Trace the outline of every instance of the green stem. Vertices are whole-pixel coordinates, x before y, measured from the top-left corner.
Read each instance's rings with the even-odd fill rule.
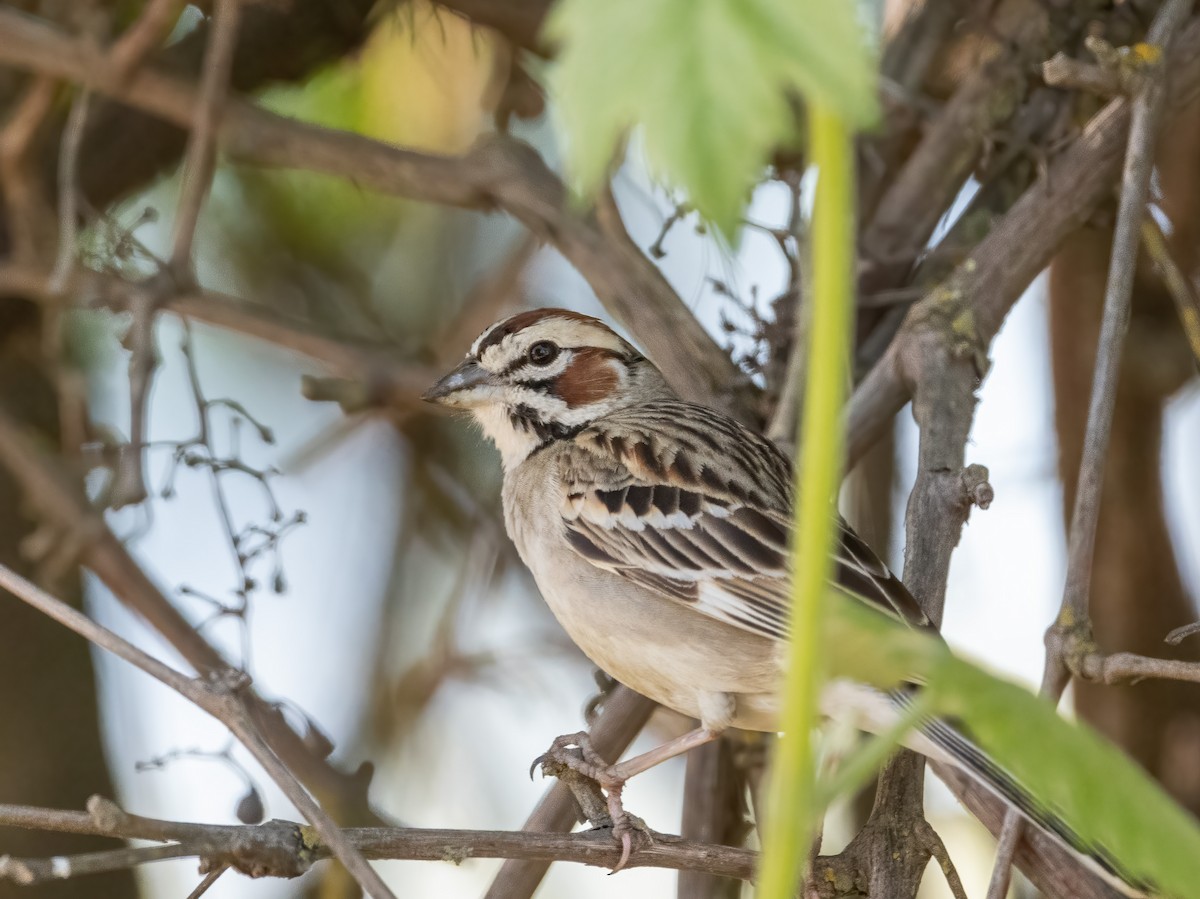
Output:
[[[810,155],[818,171],[812,226],[812,296],[807,368],[798,455],[794,532],[794,563],[791,634],[781,724],[785,736],[779,741],[770,778],[758,899],[793,899],[812,838],[815,814],[813,730],[817,722],[819,691],[825,667],[820,644],[822,609],[830,573],[835,524],[830,504],[840,482],[843,454],[842,409],[845,399],[851,317],[854,240],[853,213],[853,150],[849,129],[837,113],[811,100],[809,106]]]

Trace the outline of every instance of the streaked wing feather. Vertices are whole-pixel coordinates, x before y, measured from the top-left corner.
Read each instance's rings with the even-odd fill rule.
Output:
[[[773,444],[737,424],[685,403],[665,401],[613,414],[579,433],[559,475],[564,490],[563,519],[567,539],[583,558],[709,616],[773,639],[787,639],[791,486],[791,464]],[[835,582],[846,592],[915,627],[930,625],[912,596],[857,535],[839,518],[839,543],[835,558]],[[722,460],[721,467],[697,463],[697,455],[714,456]]]

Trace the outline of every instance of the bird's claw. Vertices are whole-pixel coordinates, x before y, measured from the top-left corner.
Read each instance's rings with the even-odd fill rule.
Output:
[[[623,870],[631,857],[636,839],[641,844],[648,845],[654,843],[650,830],[642,819],[625,811],[622,801],[622,794],[626,779],[596,752],[587,733],[581,732],[558,737],[544,754],[535,759],[530,769],[530,777],[540,765],[544,775],[560,776],[567,771],[574,772],[592,781],[603,789],[613,836],[621,847],[621,855],[611,874]]]
[[[565,769],[575,771],[596,782],[606,789],[612,778],[609,774],[610,765],[594,750],[590,737],[585,731],[557,737],[546,752],[536,758],[531,765],[529,774],[532,779],[535,770],[540,766],[544,775],[555,776]]]
[[[620,790],[609,793],[609,810],[613,820],[612,829],[613,838],[621,845],[621,854],[618,862],[609,873],[614,874],[624,869],[632,854],[635,839],[639,849],[654,844],[653,834],[643,819],[624,810],[620,797]]]

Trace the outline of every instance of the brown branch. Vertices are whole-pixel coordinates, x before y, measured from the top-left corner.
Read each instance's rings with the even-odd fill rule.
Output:
[[[1029,188],[963,263],[946,279],[911,309],[899,334],[856,391],[847,413],[848,456],[855,462],[918,388],[919,366],[914,364],[917,345],[928,338],[940,341],[956,353],[977,357],[982,365],[988,347],[1013,304],[1048,263],[1061,241],[1083,222],[1101,200],[1108,196],[1121,164],[1130,118],[1130,101],[1116,97],[1090,121],[1080,136],[1052,162],[1047,176]],[[1200,86],[1200,22],[1193,21],[1179,34],[1166,58],[1171,104],[1179,104]],[[929,334],[931,322],[942,322],[943,332]]]
[[[10,114],[0,134],[0,181],[7,222],[22,222],[22,227],[10,232],[12,258],[27,264],[35,264],[50,242],[49,232],[53,226],[50,220],[49,203],[39,182],[35,168],[38,133],[52,110],[58,87],[56,79],[40,76],[35,79]]]
[[[572,213],[564,185],[530,146],[504,136],[488,136],[462,157],[445,157],[396,148],[356,134],[300,123],[232,98],[226,103],[217,138],[232,157],[256,164],[304,169],[348,178],[363,187],[416,200],[473,209],[506,211],[543,239],[553,244],[581,273],[616,320],[643,339],[646,350],[669,375],[675,375],[680,394],[734,412],[752,407],[757,390],[706,332],[650,260],[635,248],[602,232],[590,221]],[[183,127],[190,126],[198,100],[195,88],[177,78],[143,67],[126,86],[117,82],[104,55],[43,22],[0,8],[0,62],[75,81]]]
[[[49,282],[49,292],[54,295],[61,294],[63,285],[76,265],[78,256],[77,240],[79,207],[78,170],[80,149],[87,119],[91,93],[85,88],[74,98],[62,137],[62,150],[59,157],[58,174],[58,210],[59,236],[54,265]]]
[[[100,835],[126,839],[171,840],[167,845],[134,848],[94,854],[127,867],[160,858],[199,857],[204,870],[215,871],[230,867],[252,876],[297,877],[315,862],[330,857],[330,847],[301,825],[276,819],[261,825],[210,825],[165,821],[126,814],[108,800],[92,797],[89,813],[0,805],[0,825]],[[460,862],[472,858],[502,858],[545,866],[556,860],[610,868],[618,862],[622,850],[604,829],[572,834],[379,827],[344,829],[341,833],[347,843],[370,860],[424,860]],[[751,850],[707,844],[672,835],[654,833],[654,842],[635,853],[627,866],[693,870],[744,880],[753,879],[758,854]],[[12,860],[0,861],[0,876],[13,877],[31,865],[40,871],[54,860]],[[72,861],[72,873],[90,873]]]
[[[230,665],[188,622],[154,584],[82,496],[74,482],[52,466],[8,415],[0,410],[0,465],[8,468],[46,524],[59,530],[63,552],[74,551],[83,565],[93,571],[118,600],[145,620],[194,668],[203,675],[229,671]],[[366,800],[367,779],[356,775],[346,775],[333,768],[325,758],[314,753],[275,707],[247,692],[247,701],[255,723],[284,763],[298,774],[314,792],[349,817],[372,822],[379,820]]]
[[[740,845],[746,834],[746,821],[743,809],[745,780],[735,761],[734,747],[730,740],[738,738],[730,735],[690,752],[687,757],[680,833],[685,837],[701,842],[724,845]],[[678,877],[677,899],[739,899],[742,886],[735,880],[715,877],[701,871],[682,871]]]
[[[197,886],[189,895],[186,899],[200,899],[216,882],[229,868],[221,867],[208,872]]]
[[[1147,657],[1127,652],[1109,654],[1093,651],[1085,654],[1077,661],[1071,663],[1072,670],[1079,677],[1108,685],[1136,681],[1148,678],[1165,679],[1200,683],[1200,663]]]
[[[1174,303],[1186,338],[1196,360],[1200,364],[1200,299],[1192,282],[1182,270],[1171,251],[1164,233],[1155,219],[1149,214],[1142,220],[1141,231],[1142,245],[1159,270],[1164,284]]]
[[[182,183],[176,211],[170,266],[178,278],[186,272],[190,277],[192,245],[202,206],[208,195],[215,168],[216,148],[216,131],[229,87],[234,49],[236,45],[242,0],[215,0],[214,25],[206,52],[192,126],[182,166]],[[127,78],[130,70],[124,70]]]
[[[1088,605],[1105,464],[1115,407],[1120,363],[1129,318],[1142,224],[1146,216],[1157,136],[1167,107],[1166,67],[1152,65],[1142,72],[1133,97],[1122,182],[1104,301],[1104,307],[1081,461],[1069,531],[1066,581],[1058,617],[1046,633],[1046,658],[1040,693],[1057,705],[1073,671],[1085,660],[1077,658],[1071,648],[1092,640]],[[1193,0],[1166,0],[1156,15],[1147,37],[1149,44],[1167,50],[1190,12]],[[1014,811],[1009,812],[999,841],[1009,854],[997,854],[989,896],[999,897],[1024,820]],[[1133,656],[1124,653],[1106,660],[1093,653],[1091,671],[1109,683],[1107,661],[1114,661],[1111,676],[1119,680],[1121,672],[1136,668]],[[1191,665],[1158,661],[1160,667]]]
[[[1082,459],[1069,535],[1067,578],[1058,624],[1071,629],[1086,623],[1096,527],[1098,519],[1105,458],[1111,427],[1123,340],[1128,324],[1142,221],[1145,217],[1156,141],[1166,106],[1165,71],[1157,71],[1146,77],[1134,99],[1105,299],[1102,325]],[[1158,13],[1147,40],[1165,48],[1190,11],[1192,0],[1168,0]],[[1048,677],[1053,695],[1062,692],[1058,681],[1065,681],[1065,671]]]
[[[1081,90],[1103,97],[1107,99],[1123,92],[1123,86],[1117,70],[1075,59],[1060,51],[1042,65],[1042,78],[1048,86],[1064,89]]]
[[[21,886],[30,886],[82,876],[127,869],[153,861],[182,858],[192,855],[187,848],[178,844],[108,850],[42,859],[30,859],[14,857],[7,855],[0,856],[0,882],[7,880]]]
[[[146,59],[159,48],[177,21],[184,6],[183,0],[148,0],[136,21],[127,28],[112,46],[109,52],[114,75],[119,81],[127,81]]]
[[[369,392],[372,405],[416,406],[418,397],[441,372],[436,368],[398,359],[395,346],[348,337],[335,337],[303,320],[273,310],[269,305],[249,302],[223,293],[192,288],[165,291],[160,281],[129,281],[121,276],[77,268],[63,290],[77,307],[127,312],[141,291],[157,295],[160,311],[264,341],[278,347],[300,353],[321,364],[331,374],[354,383]],[[49,301],[47,274],[33,267],[0,264],[0,296],[34,297]]]
[[[862,235],[861,246],[864,268],[859,280],[859,292],[865,295],[896,286],[922,249],[972,172],[989,136],[1016,111],[1027,86],[1024,70],[1028,55],[1044,42],[1047,23],[1043,12],[1021,17],[1021,23],[1004,50],[993,60],[968,76],[932,122],[925,129],[920,142],[887,187]]]
[[[129,353],[128,374],[130,405],[130,422],[128,443],[122,447],[117,462],[109,499],[112,508],[117,509],[143,502],[148,494],[144,471],[144,461],[146,449],[146,422],[150,393],[154,374],[158,367],[158,356],[155,341],[157,294],[154,290],[132,286],[126,296],[126,307],[130,313],[130,323],[122,342]]]
[[[1193,622],[1173,629],[1166,637],[1164,641],[1170,645],[1177,645],[1188,637],[1200,632],[1200,622]]]
[[[237,738],[317,831],[324,843],[353,876],[366,894],[377,899],[395,899],[394,895],[357,849],[349,843],[329,815],[315,802],[295,776],[271,749],[260,733],[243,694],[249,683],[248,675],[230,669],[212,672],[203,678],[193,679],[181,674],[4,566],[0,564],[0,585],[15,596],[91,642],[128,662],[161,682],[224,724]]]

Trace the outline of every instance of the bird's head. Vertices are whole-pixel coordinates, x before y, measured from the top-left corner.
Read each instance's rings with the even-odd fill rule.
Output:
[[[507,469],[522,462],[530,453],[553,440],[569,438],[596,419],[618,409],[648,400],[673,396],[658,370],[637,350],[598,319],[562,309],[542,309],[523,312],[493,324],[476,339],[463,362],[431,387],[421,398],[429,402],[470,411],[500,451]]]

